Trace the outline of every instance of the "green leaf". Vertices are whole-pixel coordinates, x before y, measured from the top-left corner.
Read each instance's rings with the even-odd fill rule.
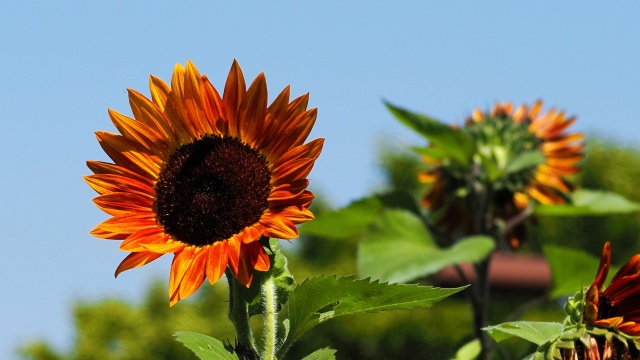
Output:
[[[493,182],[497,180],[504,175],[504,170],[500,168],[493,158],[492,158],[480,153],[476,155],[478,160],[479,160],[487,174],[489,180]],[[476,157],[473,158],[476,159]]]
[[[447,266],[467,262],[477,262],[483,259],[494,249],[495,243],[492,238],[485,236],[475,236],[462,239],[452,246],[445,249],[439,248],[426,228],[421,218],[405,210],[388,209],[383,211],[367,230],[359,243],[358,260],[358,270],[360,274],[385,281],[396,282],[404,282],[420,278],[438,271]]]
[[[372,282],[368,279],[357,280],[352,277],[319,276],[304,281],[294,289],[290,296],[288,306],[288,312],[290,323],[290,333],[287,339],[279,351],[278,357],[281,358],[291,345],[304,333],[316,325],[333,318],[345,315],[380,312],[394,310],[406,310],[429,307],[441,300],[464,289],[465,287],[446,289],[414,285],[380,283],[376,281]]]
[[[277,332],[276,337],[279,345],[285,342],[289,334],[290,328],[290,323],[289,319],[285,319],[281,321],[279,326],[277,326]]]
[[[432,159],[442,160],[448,157],[448,154],[440,148],[432,147],[411,147],[411,149],[415,152],[420,155],[426,156]]]
[[[481,343],[478,339],[474,339],[464,345],[457,351],[455,357],[451,360],[473,360],[477,359],[481,352]]]
[[[425,115],[414,113],[402,108],[394,106],[390,103],[385,101],[385,105],[398,120],[410,128],[427,138],[431,143],[440,148],[451,158],[463,165],[468,165],[475,150],[475,143],[462,131],[451,127]]]
[[[517,321],[504,323],[494,326],[490,326],[483,329],[493,337],[498,342],[499,342],[512,337],[518,337],[531,342],[537,345],[541,345],[554,336],[558,336],[561,334],[563,326],[561,323],[547,322],[539,322]]]
[[[335,356],[336,350],[331,349],[327,348],[325,348],[316,351],[309,355],[303,358],[302,360],[335,360]]]
[[[604,191],[580,189],[569,195],[571,202],[567,204],[553,205],[539,205],[535,207],[535,214],[547,216],[596,216],[628,213],[640,211],[640,204],[631,201],[616,193]]]
[[[546,258],[552,273],[552,289],[549,295],[552,298],[558,298],[567,295],[572,295],[577,292],[585,286],[589,286],[594,280],[599,266],[600,259],[583,251],[572,248],[549,245],[543,246],[543,252]],[[617,272],[618,267],[610,266],[609,276]]]
[[[239,358],[230,346],[228,346],[216,339],[202,334],[186,331],[181,331],[174,334],[177,340],[183,343],[188,348],[194,352],[199,359],[204,360],[239,360]]]
[[[525,169],[534,167],[544,162],[545,158],[543,154],[536,150],[530,150],[532,151],[527,151],[520,154],[515,158],[511,160],[504,170],[504,173],[508,174],[518,172]]]
[[[330,239],[347,239],[361,235],[364,230],[382,208],[382,204],[376,196],[358,200],[341,209],[320,215],[313,220],[300,227],[300,233],[319,236]]]
[[[358,200],[341,209],[320,215],[312,221],[305,224],[300,228],[300,233],[305,234],[319,236],[329,239],[340,240],[353,238],[361,235],[367,227],[385,207],[406,209],[415,213],[421,212],[414,199],[409,193],[399,191],[376,195]]]

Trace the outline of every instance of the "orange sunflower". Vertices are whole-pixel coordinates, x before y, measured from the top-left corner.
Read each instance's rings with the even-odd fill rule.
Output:
[[[612,328],[631,336],[640,336],[640,254],[633,256],[615,275],[610,282],[608,287],[604,288],[604,283],[607,277],[611,261],[611,254],[610,243],[608,242],[604,245],[598,271],[595,279],[588,289],[585,295],[584,314],[584,320],[589,324],[605,328]]]
[[[575,121],[575,117],[566,117],[565,113],[554,110],[541,114],[542,101],[538,101],[531,107],[523,105],[515,109],[511,103],[497,103],[488,114],[476,109],[461,130],[474,140],[479,155],[492,159],[496,168],[504,168],[521,153],[538,150],[544,156],[544,162],[534,167],[525,168],[497,179],[492,185],[494,190],[492,208],[494,219],[508,220],[519,214],[527,208],[531,199],[543,204],[558,204],[566,202],[566,194],[574,190],[573,185],[564,178],[579,171],[578,163],[583,159],[581,139],[585,136],[580,133],[565,134],[565,130]],[[476,232],[467,196],[472,185],[469,180],[467,169],[461,169],[437,159],[423,157],[429,169],[420,175],[420,180],[431,185],[423,200],[423,205],[431,209],[437,216],[436,225],[450,235],[458,231],[471,234]],[[515,249],[519,246],[526,236],[524,225],[518,224],[506,234],[510,246]],[[474,156],[474,167],[481,167],[487,164],[476,163],[478,158]]]
[[[566,134],[565,130],[576,120],[575,115],[567,118],[564,112],[553,109],[548,112],[540,114],[543,103],[539,100],[531,107],[523,105],[514,110],[510,101],[503,104],[496,103],[489,116],[505,119],[511,119],[514,123],[525,125],[528,132],[534,136],[535,147],[545,156],[545,162],[538,165],[533,174],[530,182],[524,190],[524,194],[542,204],[560,204],[566,201],[564,194],[571,192],[575,189],[564,177],[577,173],[579,169],[578,164],[584,157],[582,150],[584,146],[581,142],[585,135],[581,133],[574,133]],[[477,109],[472,113],[471,122],[482,122],[487,116]]]
[[[221,97],[206,76],[201,75],[191,62],[175,66],[170,86],[155,76],[150,77],[151,100],[133,90],[128,90],[133,119],[109,109],[109,116],[120,134],[98,131],[96,135],[101,146],[114,163],[88,161],[87,166],[95,173],[84,178],[99,195],[93,202],[112,217],[92,229],[91,234],[100,238],[121,240],[120,249],[130,253],[116,269],[116,276],[123,271],[150,263],[164,254],[174,253],[168,285],[171,306],[194,293],[207,277],[212,284],[218,281],[228,266],[238,282],[248,287],[252,282],[254,270],[268,271],[270,260],[260,241],[264,237],[292,239],[299,235],[296,225],[313,219],[313,214],[308,210],[314,196],[307,188],[307,177],[321,151],[324,138],[304,143],[316,120],[317,109],[307,109],[308,93],[289,102],[290,90],[287,86],[269,106],[265,74],[259,74],[247,90],[240,66],[234,60]]]

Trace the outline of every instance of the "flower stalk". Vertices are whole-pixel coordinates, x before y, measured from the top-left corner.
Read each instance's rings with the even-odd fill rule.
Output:
[[[255,342],[249,322],[248,305],[240,292],[240,286],[242,286],[235,278],[228,267],[225,272],[229,286],[229,311],[228,316],[234,326],[236,333],[238,343],[245,348],[255,349]]]
[[[262,291],[264,310],[263,319],[264,317],[264,335],[264,350],[261,359],[264,360],[276,360],[277,342],[277,296],[276,289],[273,278],[270,275],[264,282],[262,286]]]

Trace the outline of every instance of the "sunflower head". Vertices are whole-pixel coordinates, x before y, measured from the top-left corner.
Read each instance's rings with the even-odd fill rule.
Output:
[[[285,88],[269,106],[265,76],[260,73],[247,89],[240,66],[234,60],[222,94],[188,61],[186,67],[176,65],[170,85],[152,75],[150,79],[151,100],[134,90],[128,90],[133,118],[109,109],[109,115],[119,133],[96,131],[98,141],[113,162],[87,161],[88,167],[95,173],[84,178],[99,195],[93,202],[111,217],[92,230],[92,234],[100,238],[121,240],[120,249],[130,253],[117,268],[116,273],[146,264],[165,254],[174,254],[170,273],[169,292],[171,306],[194,293],[206,277],[214,284],[228,268],[238,281],[247,287],[251,284],[254,270],[265,271],[270,268],[270,260],[259,240],[270,237],[290,240],[298,235],[297,225],[314,218],[308,209],[314,196],[307,188],[307,177],[322,149],[323,138],[304,143],[316,119],[316,109],[307,109],[308,94],[290,101],[289,87]]]
[[[452,235],[458,232],[469,234],[478,231],[472,217],[472,196],[480,191],[490,195],[491,202],[489,208],[493,220],[507,221],[524,211],[532,200],[544,204],[560,204],[567,200],[566,194],[575,189],[565,177],[579,171],[577,163],[582,159],[582,134],[565,134],[565,129],[574,121],[574,117],[566,118],[564,113],[553,110],[540,114],[542,104],[540,100],[530,107],[523,105],[515,109],[511,103],[497,103],[492,110],[486,113],[476,109],[460,130],[476,145],[469,167],[462,167],[457,163],[424,156],[428,169],[419,177],[423,182],[433,184],[423,199],[423,205],[429,207],[436,218],[436,224]],[[525,227],[520,223],[505,234],[510,246],[516,249],[526,236]]]

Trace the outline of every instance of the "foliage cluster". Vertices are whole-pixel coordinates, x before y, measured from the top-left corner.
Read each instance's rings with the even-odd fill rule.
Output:
[[[56,350],[45,341],[24,345],[20,351],[23,358],[33,360],[97,360],[180,359],[193,357],[190,351],[174,340],[172,334],[178,330],[195,331],[233,342],[234,330],[226,317],[227,295],[225,283],[202,287],[194,299],[181,302],[170,310],[166,303],[166,288],[161,283],[153,283],[140,304],[133,305],[119,299],[107,299],[94,302],[79,302],[75,305],[74,314],[77,335],[72,349],[65,352]],[[302,358],[316,349],[329,346],[337,350],[337,358],[381,359],[398,358],[426,358],[443,359],[451,358],[459,347],[472,339],[470,309],[461,294],[438,305],[437,311],[421,310],[358,316],[333,321],[318,327],[291,348],[287,358]],[[537,241],[526,241],[524,251],[540,252],[540,244],[579,247],[597,256],[604,241],[609,240],[618,248],[629,250],[615,253],[614,264],[640,250],[640,217],[637,213],[596,218],[588,217],[554,218],[538,216],[537,225],[530,226],[530,236]],[[640,177],[640,153],[632,147],[623,148],[601,141],[593,141],[589,145],[583,173],[576,181],[584,187],[614,191],[636,202],[640,201],[640,191],[635,185]],[[356,272],[357,239],[335,239],[306,235],[288,247],[290,265],[298,282],[314,274],[322,273],[346,275]],[[420,184],[412,180],[421,165],[420,159],[413,154],[390,148],[382,148],[379,155],[381,172],[385,179],[385,190],[405,190],[417,196],[422,192]],[[514,309],[509,305],[522,296],[531,298],[535,295],[505,291],[496,294],[499,298],[493,302],[489,320],[492,324],[506,321]],[[531,320],[557,320],[562,317],[557,310],[550,310],[549,302],[539,302],[540,306],[528,309],[524,318]],[[502,350],[514,356],[521,355],[521,349],[506,342]],[[326,202],[317,201],[315,212],[319,214],[331,208]]]

